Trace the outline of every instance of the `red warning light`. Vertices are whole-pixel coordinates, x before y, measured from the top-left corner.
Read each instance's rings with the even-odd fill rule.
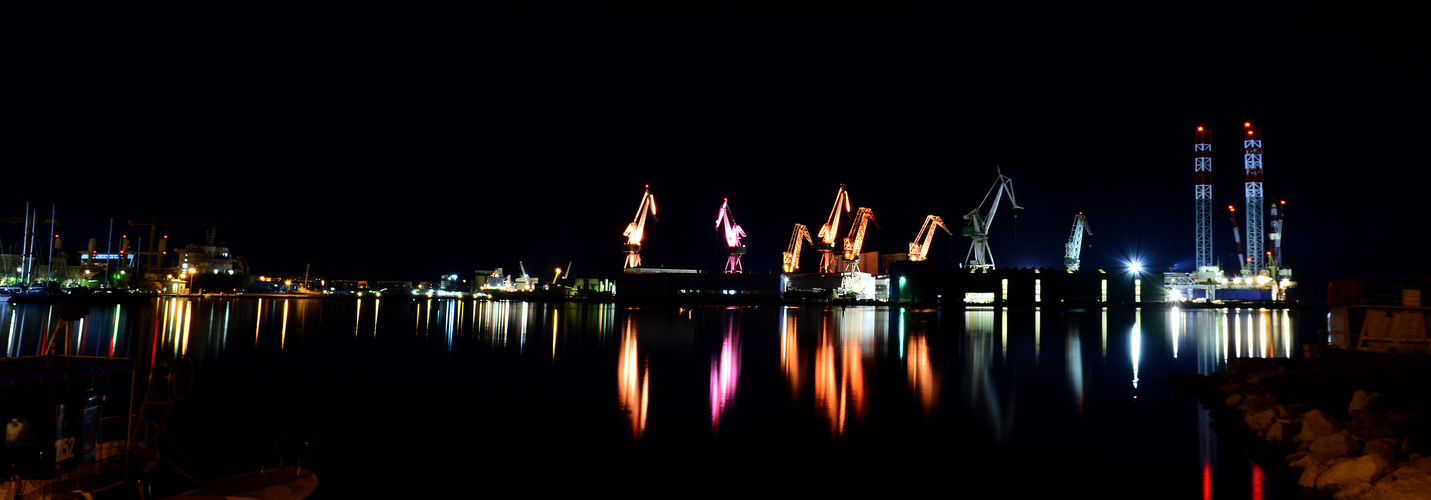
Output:
[[[1197,131],[1200,132],[1204,131],[1204,127],[1200,126],[1198,128],[1197,126]]]
[[[1244,125],[1244,127],[1246,127],[1250,128],[1251,126],[1250,122],[1245,122]]]

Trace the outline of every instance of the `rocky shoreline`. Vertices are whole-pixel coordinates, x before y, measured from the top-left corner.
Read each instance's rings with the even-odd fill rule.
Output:
[[[1171,375],[1168,383],[1185,394],[1197,397],[1214,418],[1213,426],[1222,438],[1244,439],[1255,462],[1290,482],[1294,478],[1306,497],[1391,500],[1408,499],[1431,499],[1431,355],[1370,355],[1314,358],[1246,358],[1229,360],[1225,371],[1210,375]]]

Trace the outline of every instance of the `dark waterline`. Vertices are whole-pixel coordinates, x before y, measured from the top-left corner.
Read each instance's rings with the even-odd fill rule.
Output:
[[[96,306],[85,320],[67,326],[47,317],[44,306],[0,305],[0,324],[8,328],[8,356],[35,354],[46,332],[70,327],[83,354],[134,356],[142,367],[181,354],[193,359],[197,382],[167,422],[190,474],[205,480],[277,464],[276,442],[310,443],[305,465],[319,473],[322,499],[383,493],[406,496],[510,485],[533,492],[633,491],[648,494],[761,491],[814,492],[981,491],[991,486],[1001,494],[1074,494],[1124,498],[1288,498],[1287,486],[1257,472],[1235,447],[1220,446],[1197,402],[1163,385],[1170,373],[1217,372],[1229,356],[1298,356],[1306,333],[1296,311],[1157,310],[1124,308],[919,310],[879,307],[704,307],[497,303],[445,300],[164,299],[147,306]],[[182,475],[156,474],[156,490],[188,488]]]

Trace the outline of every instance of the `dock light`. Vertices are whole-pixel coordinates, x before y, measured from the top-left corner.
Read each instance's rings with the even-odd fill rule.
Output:
[[[1135,261],[1129,261],[1128,264],[1128,271],[1135,273],[1139,273],[1143,271],[1143,266],[1141,262]]]

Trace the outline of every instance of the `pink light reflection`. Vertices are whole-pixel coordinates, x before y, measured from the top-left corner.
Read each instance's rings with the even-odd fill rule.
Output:
[[[729,327],[723,340],[721,351],[717,358],[712,360],[710,386],[712,430],[718,430],[720,418],[728,406],[733,405],[740,367],[738,337]]]

